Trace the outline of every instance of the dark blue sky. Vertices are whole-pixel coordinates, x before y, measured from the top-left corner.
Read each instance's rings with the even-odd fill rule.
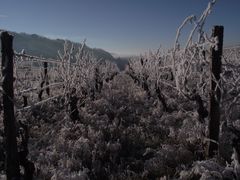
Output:
[[[187,16],[193,14],[199,16],[208,4],[209,0],[20,0],[0,0],[0,29],[5,29],[18,32],[34,33],[53,38],[65,38],[79,42],[86,38],[88,46],[102,48],[111,52],[124,55],[142,53],[150,49],[156,49],[161,45],[167,48],[173,44],[177,28],[185,18]],[[210,33],[212,25],[225,25],[225,45],[232,45],[240,42],[240,0],[218,0],[214,9],[207,22],[206,28]]]

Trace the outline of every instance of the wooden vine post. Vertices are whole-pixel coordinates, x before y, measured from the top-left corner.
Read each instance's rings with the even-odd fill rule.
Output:
[[[27,107],[28,105],[28,100],[26,95],[21,96],[23,97],[23,107]]]
[[[71,120],[75,123],[75,122],[80,120],[79,113],[77,105],[79,99],[76,95],[76,88],[72,88],[72,89],[69,95],[69,99],[70,111],[70,116]]]
[[[3,85],[2,83],[3,91],[3,100],[4,120],[3,118],[4,124],[4,128],[6,155],[6,170],[7,180],[9,180],[16,179],[20,177],[19,161],[17,146],[16,137],[16,122],[14,114],[14,107],[13,100],[14,96],[13,85],[13,80],[14,82],[13,75],[13,36],[8,34],[8,32],[2,32],[1,36],[2,58],[2,67]]]
[[[212,157],[218,153],[219,128],[220,124],[220,107],[221,89],[220,76],[222,63],[221,62],[222,55],[223,49],[223,39],[224,27],[222,26],[214,26],[213,31],[213,37],[217,37],[218,39],[217,47],[211,49],[212,56],[210,64],[210,71],[211,75],[210,84],[210,93],[209,114],[208,135],[208,137],[210,140],[207,147],[207,157],[211,158]]]
[[[46,92],[49,97],[50,95],[49,81],[48,70],[48,63],[46,62],[44,62],[44,74],[45,78],[44,76],[46,83],[47,88],[46,86]]]
[[[44,85],[45,83],[47,87],[46,88],[46,92],[49,97],[50,95],[50,89],[48,85],[49,85],[48,72],[48,63],[46,62],[43,63],[44,70],[43,75],[44,73],[42,81],[40,85],[41,90],[40,91],[38,95],[38,98],[40,102],[42,99],[42,95],[44,91],[45,87],[44,89]]]

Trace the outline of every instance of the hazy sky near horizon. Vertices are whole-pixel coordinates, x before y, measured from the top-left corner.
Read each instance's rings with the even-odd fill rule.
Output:
[[[208,4],[209,0],[20,0],[0,0],[0,29],[5,29],[10,31],[23,32],[42,35],[52,38],[60,38],[72,40],[76,42],[80,42],[86,37],[87,43],[90,47],[95,47],[104,49],[112,53],[116,53],[122,55],[133,55],[146,52],[150,49],[156,49],[161,45],[167,49],[173,45],[177,28],[187,16],[193,14],[199,17]],[[218,0],[214,8],[212,13],[207,20],[206,29],[210,33],[213,25],[224,25],[225,29],[225,34],[224,41],[225,45],[232,45],[240,43],[240,0]],[[190,28],[186,28],[185,35],[189,33]],[[183,41],[185,36],[183,35]]]

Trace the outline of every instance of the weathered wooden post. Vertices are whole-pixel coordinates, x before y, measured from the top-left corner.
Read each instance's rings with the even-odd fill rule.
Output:
[[[95,88],[96,92],[100,93],[102,89],[103,83],[100,76],[99,68],[96,68],[95,71]]]
[[[50,88],[48,87],[49,83],[48,76],[48,63],[46,62],[43,63],[44,69],[44,74],[43,79],[40,85],[41,90],[40,91],[38,95],[38,98],[40,102],[42,99],[42,95],[44,91],[44,88],[43,87],[45,83],[47,87],[46,88],[46,92],[49,97],[50,95]]]
[[[44,62],[44,74],[47,88],[46,86],[46,92],[49,97],[50,95],[49,81],[48,70],[48,63],[46,62]]]
[[[71,120],[75,123],[76,121],[80,120],[79,113],[77,105],[79,99],[76,95],[76,88],[72,88],[72,89],[69,95],[69,99],[70,111],[70,116]]]
[[[26,95],[21,96],[23,97],[23,107],[27,107],[28,105],[28,100]]]
[[[210,84],[210,94],[209,113],[208,136],[211,141],[209,141],[207,148],[207,156],[211,158],[212,157],[218,153],[218,142],[219,136],[220,116],[220,104],[221,92],[220,88],[221,85],[219,80],[220,80],[221,67],[222,63],[221,62],[223,47],[223,37],[224,27],[222,26],[214,26],[213,31],[213,37],[217,37],[218,39],[217,49],[213,48],[211,49],[212,56],[210,64],[210,71],[211,75]]]
[[[2,68],[3,82],[3,86],[2,84],[4,94],[3,95],[4,124],[4,130],[6,149],[6,170],[7,180],[11,180],[15,178],[16,179],[20,177],[19,160],[17,148],[16,135],[16,125],[14,113],[14,109],[13,98],[14,94],[13,87],[13,48],[12,50],[13,44],[13,36],[8,34],[8,32],[2,32],[1,36],[2,58]]]

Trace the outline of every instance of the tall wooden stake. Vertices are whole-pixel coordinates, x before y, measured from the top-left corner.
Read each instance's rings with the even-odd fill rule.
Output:
[[[47,86],[49,85],[48,72],[48,63],[46,62],[43,63],[44,69],[44,76],[40,85],[41,89],[38,95],[38,98],[40,102],[42,99],[42,95],[44,91],[43,87],[45,83],[46,85]],[[50,96],[50,89],[51,88],[47,87],[46,90],[48,96]]]
[[[14,94],[13,87],[13,51],[12,47],[13,43],[13,36],[10,35],[6,32],[2,32],[1,36],[2,58],[2,64],[3,86],[3,90],[4,94],[3,95],[4,123],[4,131],[6,143],[6,170],[7,180],[11,180],[15,178],[16,179],[20,177],[19,162],[17,147],[16,136],[16,125],[14,113],[14,109],[13,98]]]
[[[218,41],[217,48],[218,49],[212,48],[212,57],[210,65],[210,73],[212,74],[211,78],[210,91],[210,96],[209,115],[208,134],[210,140],[214,140],[208,143],[207,156],[211,158],[212,157],[218,153],[218,142],[219,136],[220,116],[220,103],[221,93],[220,88],[221,85],[219,80],[220,80],[221,67],[222,63],[221,62],[223,47],[223,37],[224,27],[222,26],[214,26],[213,31],[213,37],[218,37]],[[217,81],[219,86],[217,86],[216,80]]]

